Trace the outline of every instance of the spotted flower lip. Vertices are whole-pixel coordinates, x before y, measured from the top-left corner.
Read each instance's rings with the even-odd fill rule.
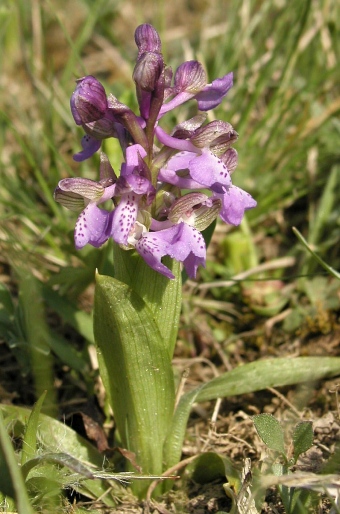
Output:
[[[189,277],[195,278],[198,266],[205,266],[206,247],[204,239],[200,232],[194,228],[184,223],[180,223],[169,228],[155,232],[149,232],[143,233],[136,243],[135,248],[149,266],[169,278],[174,278],[172,272],[161,262],[161,258],[166,255],[182,262]]]
[[[87,135],[84,135],[81,141],[82,151],[79,152],[73,155],[73,159],[77,162],[81,162],[87,159],[93,155],[96,151],[98,151],[101,145],[101,141],[90,136],[86,134]]]
[[[78,80],[70,101],[71,111],[76,124],[83,127],[85,134],[81,142],[82,150],[74,155],[74,161],[81,162],[90,157],[101,148],[103,141],[112,137],[118,141],[122,152],[120,173],[115,173],[106,154],[101,152],[99,177],[98,181],[80,177],[60,180],[54,194],[55,200],[67,208],[79,213],[74,232],[75,245],[78,250],[89,244],[98,248],[110,239],[126,251],[136,251],[152,269],[170,279],[175,277],[161,259],[166,256],[181,262],[189,277],[195,278],[199,266],[205,266],[206,246],[202,233],[218,216],[223,222],[236,226],[240,224],[246,212],[256,206],[256,202],[249,193],[234,185],[231,176],[237,167],[238,154],[233,145],[239,136],[230,123],[220,120],[208,121],[207,112],[220,104],[233,85],[233,74],[229,73],[208,83],[207,73],[200,62],[193,60],[180,64],[174,74],[164,62],[160,37],[152,24],[143,24],[136,28],[135,37],[138,53],[133,73],[139,114],[113,96],[95,77],[89,75]],[[198,113],[189,119],[183,121],[167,132],[160,125],[164,114],[191,100],[196,100]]]
[[[127,245],[130,232],[134,225],[137,219],[140,202],[144,196],[146,206],[151,203],[155,195],[155,189],[148,178],[148,170],[145,168],[143,158],[147,154],[141,145],[133,145],[127,148],[126,155],[126,162],[122,164],[121,170],[121,174],[116,183],[116,192],[120,197],[120,201],[113,214],[112,225],[112,236],[115,242],[120,244]]]

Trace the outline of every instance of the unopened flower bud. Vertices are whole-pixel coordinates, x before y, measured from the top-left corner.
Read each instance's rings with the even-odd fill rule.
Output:
[[[68,178],[60,181],[54,193],[54,199],[65,207],[73,211],[78,211],[82,209],[91,201],[95,201],[100,199],[104,192],[104,187],[97,182],[83,178]]]
[[[139,53],[138,54],[138,58],[145,52],[154,52],[161,53],[161,41],[159,36],[157,32],[152,25],[148,24],[143,24],[138,26],[135,32],[135,41],[138,48]]]
[[[145,91],[154,91],[156,85],[162,73],[164,66],[162,55],[158,53],[152,52],[145,52],[138,60],[135,67],[133,74],[133,79],[138,87]]]
[[[99,81],[92,76],[87,76],[77,80],[76,88],[71,97],[70,104],[72,114],[77,125],[81,125],[101,119],[105,114],[107,107],[107,99],[104,87],[102,85]]]
[[[83,125],[85,132],[96,139],[101,140],[111,137],[117,137],[117,132],[116,132],[114,116],[107,109],[103,117],[95,121],[90,122]]]

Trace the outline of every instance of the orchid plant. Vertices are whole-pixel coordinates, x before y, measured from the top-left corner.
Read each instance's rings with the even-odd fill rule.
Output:
[[[194,60],[182,63],[174,73],[164,62],[159,34],[150,24],[143,24],[136,29],[135,36],[138,53],[133,75],[139,108],[138,115],[111,94],[107,94],[102,84],[94,76],[86,76],[78,80],[71,98],[71,111],[76,124],[83,128],[82,151],[73,156],[77,163],[87,159],[100,149],[105,138],[117,138],[121,147],[122,163],[118,174],[103,151],[100,155],[99,179],[67,178],[60,181],[55,191],[55,200],[71,210],[80,211],[74,235],[76,249],[89,245],[100,247],[112,238],[114,250],[114,277],[97,274],[94,311],[94,333],[97,347],[100,373],[115,420],[117,444],[135,454],[135,461],[144,474],[159,475],[179,462],[186,424],[193,401],[204,401],[224,395],[247,392],[320,376],[326,371],[315,366],[304,367],[283,359],[250,364],[223,375],[175,400],[176,385],[171,364],[176,341],[181,305],[181,267],[190,278],[195,278],[199,266],[206,266],[206,244],[203,232],[219,217],[228,225],[240,225],[246,211],[255,207],[256,203],[252,196],[232,183],[231,176],[237,165],[237,152],[232,146],[238,135],[229,123],[219,120],[208,122],[206,113],[220,104],[233,85],[233,74],[229,73],[209,83],[202,64]],[[188,101],[196,101],[198,114],[174,127],[170,134],[162,128],[162,119],[167,113]],[[133,486],[137,494],[144,495],[146,486],[137,481]]]

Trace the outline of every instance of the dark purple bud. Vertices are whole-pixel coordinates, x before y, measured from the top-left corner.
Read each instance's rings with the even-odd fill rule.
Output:
[[[134,69],[133,75],[133,79],[138,87],[145,91],[149,92],[154,91],[156,84],[160,77],[162,73],[164,66],[162,55],[158,53],[152,52],[145,52],[138,60]]]
[[[112,113],[107,109],[103,117],[95,121],[89,123],[83,124],[83,128],[87,134],[96,139],[101,140],[111,137],[117,137],[116,127],[117,123]]]
[[[203,90],[207,83],[207,77],[202,64],[197,61],[187,61],[180,65],[176,71],[174,81],[175,88],[175,92],[177,93],[184,92],[197,93]]]
[[[135,41],[139,51],[138,54],[138,58],[145,52],[154,52],[161,53],[161,41],[159,36],[157,32],[152,25],[148,24],[144,24],[136,28],[135,34]]]
[[[104,115],[107,108],[107,99],[104,87],[102,85],[99,81],[92,76],[87,76],[77,80],[77,86],[71,97],[70,104],[72,114],[77,125],[80,125],[101,119]]]

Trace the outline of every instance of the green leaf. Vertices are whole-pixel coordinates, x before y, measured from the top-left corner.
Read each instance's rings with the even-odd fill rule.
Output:
[[[0,283],[0,307],[3,307],[10,315],[14,315],[14,310],[15,310],[9,290],[4,285]]]
[[[55,291],[48,285],[43,285],[43,295],[46,302],[51,308],[57,312],[62,319],[64,323],[67,323],[77,330],[81,335],[91,343],[94,343],[93,330],[93,320],[91,315],[79,309],[69,300]]]
[[[94,330],[101,376],[113,409],[116,423],[124,446],[136,454],[136,461],[142,468],[144,474],[160,474],[163,470],[163,457],[162,452],[164,440],[173,415],[174,403],[174,382],[167,340],[163,338],[148,304],[126,284],[110,277],[97,275],[94,317]]]
[[[90,465],[98,469],[102,469],[103,463],[103,455],[92,445],[73,430],[64,424],[44,414],[40,414],[39,419],[39,425],[37,435],[37,439],[40,451],[55,453],[67,454],[86,466]],[[105,480],[93,480],[89,479],[83,481],[77,485],[72,484],[76,490],[93,499],[103,496],[102,500],[108,507],[114,507],[116,503],[113,498],[115,487],[119,488],[118,485],[113,487],[111,495],[108,491],[112,488],[112,484],[108,484]],[[13,418],[21,426],[25,426],[31,413],[29,409],[13,405],[0,404],[0,409],[6,416],[5,421],[9,415],[13,426]],[[17,427],[13,427],[14,433]]]
[[[164,456],[168,467],[177,463],[180,458],[187,423],[193,402],[202,402],[219,398],[244,394],[264,389],[268,387],[277,387],[304,382],[309,382],[340,375],[340,357],[299,357],[297,358],[286,358],[268,359],[251,363],[238,367],[183,395],[179,402],[169,429],[165,445]]]
[[[46,390],[41,396],[34,406],[29,417],[26,428],[25,434],[23,439],[23,443],[21,457],[21,465],[24,466],[26,462],[32,459],[36,456],[37,450],[37,436],[39,421],[40,411],[46,396]],[[25,473],[24,475],[25,479],[26,477]]]
[[[117,244],[114,244],[114,275],[116,279],[130,286],[145,302],[151,312],[161,334],[170,357],[172,359],[175,345],[177,340],[179,317],[181,309],[182,295],[182,289],[180,275],[180,263],[169,258],[163,258],[164,264],[170,268],[176,278],[170,279],[155,271],[147,265],[143,259],[135,252],[122,250]]]
[[[29,351],[30,363],[34,379],[34,387],[37,398],[41,396],[45,390],[47,391],[46,400],[44,406],[44,410],[52,415],[56,414],[56,392],[54,387],[53,358],[51,354],[48,342],[49,336],[49,330],[44,309],[44,303],[42,295],[41,284],[29,271],[16,269],[19,276],[19,300],[23,315],[25,337],[29,347]]]
[[[269,449],[279,452],[283,455],[285,455],[284,432],[282,427],[279,421],[270,414],[263,413],[265,414],[261,414],[253,416],[253,421],[257,432],[259,436]]]
[[[323,231],[329,221],[335,203],[338,202],[338,196],[339,188],[336,183],[340,182],[340,165],[334,165],[328,175],[326,184],[323,189],[321,198],[320,198],[318,207],[315,213],[315,218],[311,220],[310,224],[309,239],[311,245],[316,245],[321,240],[322,242]]]
[[[35,467],[42,463],[49,462],[62,466],[66,467],[72,470],[73,472],[90,479],[94,479],[94,476],[90,470],[82,463],[78,460],[71,456],[65,453],[49,453],[33,458],[25,462],[22,468],[23,475],[27,477],[30,471]]]
[[[18,510],[20,512],[27,514],[33,514],[33,510],[30,504],[23,477],[14,452],[9,435],[8,435],[4,425],[2,412],[0,410],[0,465],[1,475],[0,490],[6,494],[15,498]]]
[[[215,452],[207,452],[200,455],[191,463],[186,468],[186,472],[190,477],[193,480],[197,483],[204,484],[208,483],[222,477],[228,479],[229,485],[233,486],[235,491],[239,491],[241,483],[239,470],[238,470],[230,459]]]
[[[294,457],[295,463],[299,456],[303,453],[307,451],[313,445],[313,441],[314,435],[313,433],[312,422],[308,421],[302,421],[296,425],[293,432],[292,436],[294,445]]]
[[[340,273],[326,263],[320,256],[316,254],[308,243],[299,231],[294,227],[292,229],[294,233],[303,245],[326,271],[338,279],[340,279]]]

